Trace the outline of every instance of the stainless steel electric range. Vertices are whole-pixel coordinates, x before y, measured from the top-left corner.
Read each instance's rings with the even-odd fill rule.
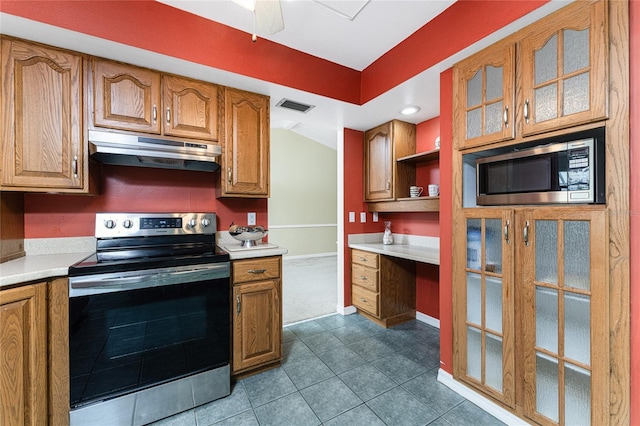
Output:
[[[95,254],[69,268],[69,323],[71,394],[70,401],[70,419],[72,425],[143,425],[230,394],[230,270],[229,255],[216,246],[216,217],[214,213],[98,213],[96,217],[97,250]]]

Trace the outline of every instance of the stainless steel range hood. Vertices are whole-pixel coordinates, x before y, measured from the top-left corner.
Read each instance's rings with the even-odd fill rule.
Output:
[[[187,142],[176,139],[165,139],[111,132],[89,130],[89,150],[90,156],[100,163],[142,167],[162,168],[213,172],[220,168],[216,160],[220,155],[222,151],[219,145],[196,142]]]

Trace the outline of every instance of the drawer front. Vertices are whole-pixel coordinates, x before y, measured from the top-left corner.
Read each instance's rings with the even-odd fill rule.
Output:
[[[379,266],[379,255],[375,253],[354,249],[352,251],[352,263],[359,264],[363,265],[368,267],[377,269]]]
[[[379,271],[376,269],[367,268],[362,266],[358,264],[352,264],[352,283],[364,287],[373,292],[379,292],[379,287],[378,285],[379,281]]]
[[[352,304],[358,308],[363,310],[375,316],[379,316],[379,295],[366,289],[356,285],[352,285]]]
[[[280,257],[270,257],[268,258],[260,258],[241,260],[236,260],[232,262],[232,279],[234,284],[243,282],[258,281],[268,279],[276,279],[281,276],[280,265]]]

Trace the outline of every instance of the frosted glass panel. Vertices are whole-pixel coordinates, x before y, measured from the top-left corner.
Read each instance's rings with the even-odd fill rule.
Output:
[[[466,138],[469,139],[481,136],[482,134],[482,112],[480,108],[466,112],[468,113],[466,114],[467,120],[467,127]]]
[[[565,366],[565,425],[591,425],[591,408],[590,404],[591,396],[590,387],[591,389],[590,376],[589,371],[567,363]]]
[[[564,298],[564,328],[564,355],[567,357],[590,366],[590,298],[586,296],[566,292]]]
[[[564,30],[564,70],[563,74],[568,74],[582,69],[588,67],[590,62],[589,41],[589,28],[580,31],[572,30]]]
[[[536,286],[536,346],[546,349],[554,353],[558,353],[558,291],[542,287]]]
[[[554,421],[558,422],[559,418],[558,395],[558,367],[557,360],[536,352],[536,405],[537,411]]]
[[[480,105],[482,102],[482,70],[478,70],[476,74],[467,82],[467,109],[476,106]]]
[[[585,290],[590,290],[590,223],[587,221],[564,221],[564,285]]]
[[[467,375],[481,381],[481,334],[479,330],[472,327],[467,327]]]
[[[486,251],[485,270],[489,272],[502,273],[502,219],[487,219],[485,222],[485,247]]]
[[[589,109],[589,73],[587,72],[564,80],[563,99],[563,116],[585,111]]]
[[[467,219],[467,268],[480,270],[481,266],[482,253],[481,252],[481,219]]]
[[[467,321],[481,326],[481,275],[474,273],[467,273]]]
[[[535,65],[534,74],[535,84],[537,85],[557,78],[557,70],[558,66],[557,62],[558,58],[557,49],[557,35],[553,35],[541,49],[535,52]]]
[[[486,288],[486,298],[485,305],[486,327],[501,334],[502,332],[502,282],[501,278],[487,277],[485,278]]]
[[[486,334],[486,357],[485,384],[501,392],[503,391],[502,382],[502,339],[496,336],[490,334]]]
[[[535,121],[537,123],[557,118],[558,117],[557,106],[558,95],[557,90],[557,82],[534,90],[535,102]]]
[[[485,111],[485,134],[488,134],[500,132],[502,130],[503,120],[503,109],[502,102],[499,102],[487,105]]]
[[[486,101],[490,101],[503,98],[503,67],[499,67],[487,66],[486,71],[487,78],[486,83]]]
[[[535,249],[536,281],[558,284],[558,261],[557,257],[558,251],[558,236],[557,221],[536,220],[535,225],[535,236],[536,234]]]

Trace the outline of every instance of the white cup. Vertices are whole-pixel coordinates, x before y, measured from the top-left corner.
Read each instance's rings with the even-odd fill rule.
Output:
[[[428,187],[428,192],[429,196],[438,196],[439,194],[439,185],[437,184],[429,184]]]
[[[420,197],[423,191],[423,187],[417,186],[410,186],[409,191],[410,197],[414,198],[416,197]]]

